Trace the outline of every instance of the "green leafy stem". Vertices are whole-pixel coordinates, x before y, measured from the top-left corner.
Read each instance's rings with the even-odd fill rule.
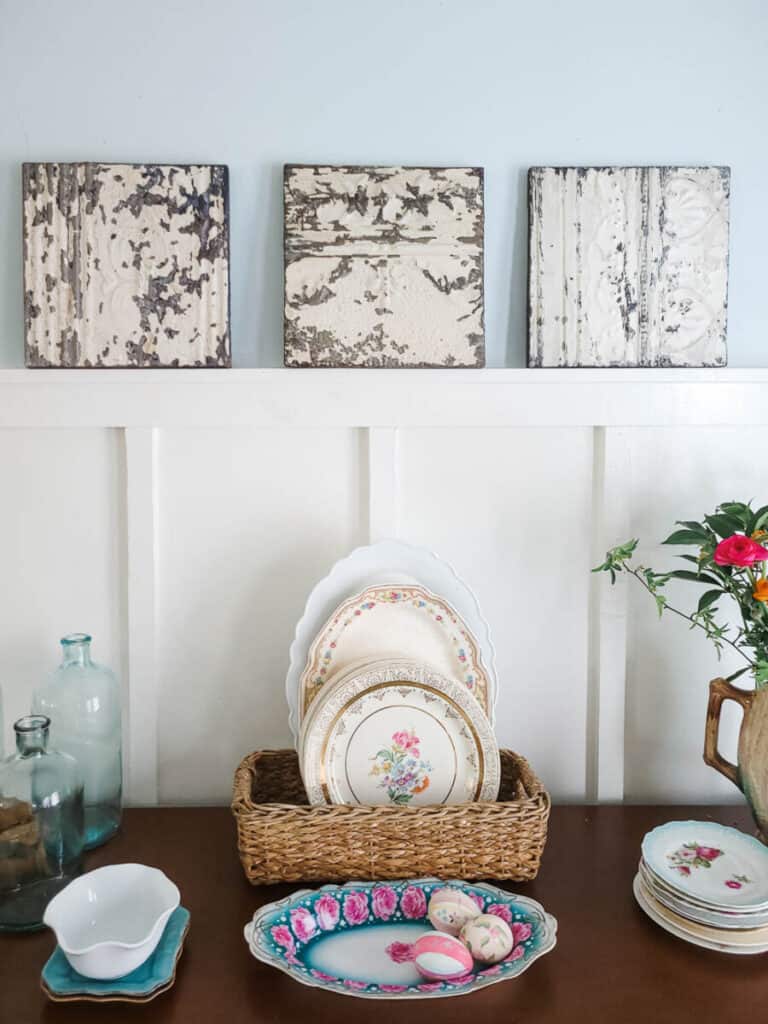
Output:
[[[758,689],[768,684],[768,601],[755,599],[756,588],[766,577],[766,562],[756,562],[753,566],[719,565],[714,559],[715,550],[721,540],[740,534],[755,538],[761,543],[768,538],[768,505],[753,511],[751,503],[727,502],[718,506],[713,514],[705,516],[703,521],[679,521],[677,529],[663,543],[667,545],[696,546],[698,554],[679,555],[696,569],[678,569],[661,573],[632,562],[639,540],[634,539],[609,550],[602,564],[594,568],[592,572],[608,572],[613,584],[621,572],[632,575],[654,598],[659,616],[666,610],[687,621],[692,629],[700,628],[713,643],[719,659],[725,646],[731,647],[747,662],[746,666],[730,676],[730,681],[748,671],[752,672]],[[672,606],[662,590],[671,578],[708,586],[699,599],[696,610],[689,613]],[[716,603],[724,596],[734,599],[740,612],[741,624],[732,632],[729,627],[718,623],[716,617],[719,613]]]

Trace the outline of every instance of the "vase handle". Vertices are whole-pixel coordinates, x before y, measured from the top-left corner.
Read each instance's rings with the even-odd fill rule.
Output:
[[[710,688],[705,731],[704,760],[707,765],[713,767],[741,789],[738,767],[722,757],[718,749],[718,738],[721,708],[724,701],[730,699],[741,705],[745,712],[750,707],[754,694],[736,687],[723,678],[715,678],[710,683]]]

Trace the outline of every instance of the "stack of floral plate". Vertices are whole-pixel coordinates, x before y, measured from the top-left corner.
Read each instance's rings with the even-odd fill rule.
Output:
[[[358,549],[336,566],[311,594],[292,647],[287,692],[302,777],[311,804],[430,805],[497,799],[500,775],[499,754],[493,730],[496,684],[489,630],[472,592],[447,564],[428,552],[395,541]]]
[[[768,849],[757,840],[734,829],[713,822],[681,821],[668,823],[649,832],[643,839],[641,859],[633,887],[637,902],[649,917],[671,934],[704,948],[736,954],[768,953]]]

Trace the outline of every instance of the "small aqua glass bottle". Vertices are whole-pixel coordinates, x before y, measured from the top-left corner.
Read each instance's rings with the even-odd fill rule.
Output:
[[[63,661],[49,682],[36,690],[33,696],[33,713],[47,715],[51,720],[51,742],[58,749],[74,757],[81,770],[84,786],[85,830],[85,849],[91,849],[104,843],[115,834],[120,824],[122,805],[122,756],[120,691],[116,677],[111,670],[92,661],[90,651],[91,637],[84,633],[72,633],[61,639]]]
[[[84,837],[83,788],[78,765],[72,757],[48,747],[49,719],[41,714],[20,718],[15,724],[17,752],[0,763],[0,931],[18,932],[35,930],[43,927],[43,914],[50,899],[80,873]]]

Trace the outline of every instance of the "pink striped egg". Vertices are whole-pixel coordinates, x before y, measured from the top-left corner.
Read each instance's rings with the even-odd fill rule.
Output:
[[[428,918],[433,927],[439,931],[457,936],[466,922],[480,914],[480,910],[475,902],[468,894],[457,888],[447,887],[434,892],[430,899],[428,907]]]
[[[412,951],[414,963],[420,974],[429,979],[442,980],[460,977],[468,973],[473,967],[472,957],[469,951],[459,939],[444,933],[434,931],[426,933],[419,937],[413,945]]]
[[[460,934],[461,940],[467,947],[474,959],[482,963],[491,964],[497,963],[506,957],[512,950],[514,941],[511,929],[504,920],[494,914],[482,914],[465,923]]]

